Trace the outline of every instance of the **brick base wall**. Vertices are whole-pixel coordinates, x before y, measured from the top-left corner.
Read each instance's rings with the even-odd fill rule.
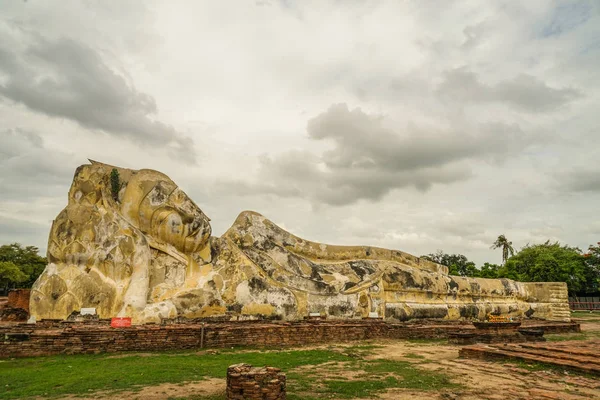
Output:
[[[41,321],[34,325],[22,324],[0,325],[0,358],[49,355],[133,351],[153,351],[243,346],[274,347],[387,338],[394,339],[446,339],[451,332],[468,332],[474,328],[469,323],[459,324],[392,324],[377,320],[273,322],[269,323],[253,321],[242,322],[173,324],[167,325],[139,325],[126,328],[110,328],[109,321],[101,320],[97,322],[81,323],[71,323],[55,321]],[[549,323],[537,322],[537,326],[531,323],[523,326],[543,328],[553,332],[575,332],[580,330],[578,323]]]

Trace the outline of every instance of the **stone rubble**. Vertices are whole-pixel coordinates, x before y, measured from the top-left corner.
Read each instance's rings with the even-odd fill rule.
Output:
[[[228,368],[227,373],[226,400],[282,400],[286,399],[286,376],[280,369],[272,367],[254,367],[248,364],[234,364]]]
[[[463,358],[469,358],[491,360],[504,360],[508,359],[542,363],[596,375],[600,375],[600,340],[592,340],[588,341],[568,341],[551,343],[491,344],[486,345],[480,344],[465,347],[459,350],[459,356]]]

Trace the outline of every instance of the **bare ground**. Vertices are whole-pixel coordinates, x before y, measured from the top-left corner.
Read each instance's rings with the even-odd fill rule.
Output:
[[[554,370],[531,371],[511,363],[495,362],[458,358],[458,347],[436,343],[430,344],[390,341],[378,341],[373,344],[381,346],[372,350],[373,354],[369,355],[367,359],[381,358],[411,362],[418,368],[427,369],[445,373],[456,383],[463,385],[461,389],[446,389],[438,392],[392,389],[378,395],[381,400],[415,399],[444,400],[511,400],[552,399],[571,400],[600,399],[600,380]],[[192,396],[215,396],[225,392],[225,379],[211,379],[204,381],[181,384],[166,384],[144,388],[138,392],[122,392],[115,395],[101,396],[105,399],[165,399],[171,397],[178,398]],[[303,366],[293,371],[321,378],[341,377],[350,380],[359,378],[362,372],[343,368],[345,363],[329,363],[316,366]],[[100,397],[98,392],[94,397]]]
[[[377,346],[369,351],[365,359],[389,359],[409,362],[418,368],[442,372],[451,378],[452,382],[462,385],[459,389],[445,389],[437,392],[400,389],[391,389],[386,392],[378,393],[377,398],[385,400],[414,400],[418,399],[439,400],[524,400],[536,399],[545,400],[552,399],[571,400],[600,399],[600,379],[565,372],[554,369],[542,370],[533,370],[521,367],[514,363],[466,359],[459,359],[458,354],[459,346],[451,346],[440,342],[424,343],[416,343],[405,341],[382,340],[371,343]],[[208,379],[203,381],[174,384],[165,384],[143,388],[139,391],[123,392],[112,394],[94,393],[93,397],[110,400],[121,399],[161,399],[190,397],[197,399],[203,396],[216,396],[210,398],[224,398],[225,379]],[[362,372],[343,367],[344,363],[333,362],[314,366],[303,366],[292,371],[320,378],[342,377],[349,380],[358,379]],[[581,321],[583,332],[600,331],[600,315]],[[351,343],[333,346],[343,351],[358,344]],[[303,348],[331,348],[332,346],[311,346]],[[144,357],[153,353],[142,353]]]
[[[185,398],[191,396],[197,397],[210,396],[217,396],[221,395],[224,400],[225,396],[225,379],[211,378],[202,381],[188,382],[184,382],[176,384],[168,383],[152,386],[145,387],[138,391],[123,391],[116,393],[93,392],[93,398],[105,400],[160,400],[172,398]],[[72,400],[82,398],[79,396],[69,396],[62,398]]]
[[[412,397],[416,392],[406,393],[396,390],[391,390],[379,398],[386,399],[403,399],[422,398],[443,400],[448,399],[459,399],[464,400],[487,399],[525,400],[532,399],[563,399],[567,400],[600,399],[600,381],[592,378],[558,372],[554,370],[532,371],[524,368],[520,368],[515,364],[458,358],[458,346],[413,344],[405,342],[387,343],[383,348],[377,349],[377,353],[374,357],[412,361],[420,368],[442,372],[451,377],[452,381],[464,385],[464,389],[445,391],[437,393],[425,392],[417,393],[418,397]],[[420,360],[405,357],[406,354],[416,354],[426,357]]]

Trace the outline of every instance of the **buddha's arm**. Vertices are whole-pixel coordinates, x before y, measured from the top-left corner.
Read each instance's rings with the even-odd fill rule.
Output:
[[[255,247],[265,243],[272,242],[292,253],[318,263],[331,263],[355,260],[369,260],[390,261],[420,269],[447,274],[447,267],[411,255],[400,251],[367,246],[340,246],[318,243],[302,239],[284,230],[263,216],[255,212],[245,211],[240,214],[232,226],[224,235],[242,247]]]

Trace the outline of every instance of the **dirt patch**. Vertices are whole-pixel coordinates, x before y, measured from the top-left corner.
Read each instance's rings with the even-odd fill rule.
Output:
[[[467,400],[514,400],[547,399],[581,400],[595,398],[600,398],[600,382],[594,378],[553,369],[533,370],[514,363],[466,359],[460,359],[458,354],[459,346],[453,346],[438,342],[430,343],[414,343],[406,341],[381,340],[374,342],[375,346],[363,358],[369,360],[385,359],[409,362],[417,368],[444,373],[455,383],[461,384],[463,388],[442,390],[437,392],[402,389],[391,389],[377,394],[380,399],[394,399]],[[337,376],[347,380],[364,379],[364,371],[346,369],[342,363],[328,363],[320,366],[305,366],[295,369],[294,372],[316,376],[320,379],[330,379]],[[336,349],[343,352],[350,346],[340,345]],[[600,324],[593,324],[590,330],[600,330]]]
[[[582,332],[591,331],[600,331],[600,321],[598,322],[593,322],[589,321],[591,322],[582,322],[581,324],[581,328]]]
[[[419,392],[397,389],[392,389],[378,395],[378,399],[389,400],[396,400],[400,399],[405,400],[421,400],[425,398],[430,399],[440,399],[443,397],[438,397],[437,394],[431,395],[430,393],[424,394],[424,392]],[[461,400],[465,398],[460,397]]]
[[[405,341],[399,341],[387,340],[378,342],[382,347],[373,349],[372,354],[366,357],[368,359],[385,359],[407,361],[414,363],[421,363],[425,360],[432,361],[448,360],[458,358],[458,347],[442,344],[429,344],[423,345],[419,343],[413,343]]]
[[[125,391],[116,393],[96,392],[93,394],[93,398],[108,400],[121,400],[125,399],[132,400],[164,400],[170,398],[177,398],[193,396],[209,396],[222,394],[225,399],[226,379],[211,378],[202,381],[188,382],[176,383],[178,384],[167,383],[154,386],[147,386],[138,391]],[[62,398],[72,400],[77,399],[81,399],[81,396],[69,396]]]
[[[401,360],[413,363],[416,367],[443,373],[450,377],[452,381],[463,385],[465,389],[434,392],[411,392],[393,389],[380,397],[384,399],[424,398],[440,400],[451,399],[469,400],[473,399],[505,399],[509,400],[548,399],[582,400],[600,397],[600,381],[592,378],[551,369],[534,371],[520,367],[516,364],[457,358],[459,347],[439,344],[424,346],[407,342],[378,342],[383,348],[374,350],[368,358]],[[424,358],[414,358],[415,354]]]
[[[330,362],[314,366],[312,365],[306,365],[292,369],[290,372],[297,373],[308,376],[317,377],[320,379],[332,379],[355,380],[362,378],[364,379],[365,371],[358,369],[352,369],[349,362]]]
[[[130,357],[150,357],[162,355],[161,353],[124,353],[115,355],[109,356],[107,356],[106,359],[120,359]]]

